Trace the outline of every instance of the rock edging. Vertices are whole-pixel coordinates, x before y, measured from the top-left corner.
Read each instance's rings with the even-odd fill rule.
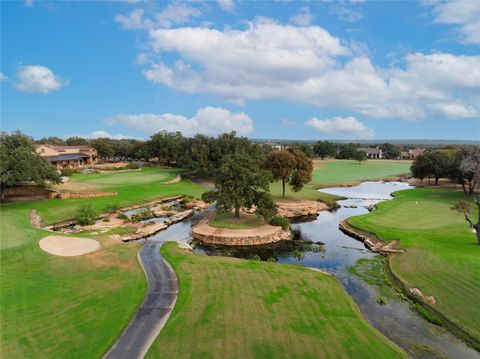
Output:
[[[258,228],[233,230],[213,227],[209,225],[210,218],[204,218],[199,223],[192,227],[191,235],[195,239],[207,244],[213,244],[235,246],[246,246],[267,244],[285,240],[290,240],[292,236],[290,230],[283,230],[282,227],[273,226],[268,224]]]
[[[383,241],[379,239],[373,234],[362,231],[351,225],[345,220],[339,221],[339,229],[344,233],[351,237],[356,239],[364,243],[365,247],[373,252],[383,254],[401,253],[405,253],[405,249],[398,248],[398,241],[394,240],[387,244]]]

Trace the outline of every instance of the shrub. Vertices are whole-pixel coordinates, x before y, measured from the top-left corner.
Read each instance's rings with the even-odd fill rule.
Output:
[[[76,209],[76,214],[75,219],[78,224],[83,225],[90,225],[94,223],[97,217],[97,215],[93,208],[90,204],[85,204]]]
[[[110,222],[110,218],[106,217],[108,218],[104,218],[103,221],[104,222]]]
[[[386,303],[386,298],[383,296],[379,296],[377,299],[377,303],[381,305],[385,305]]]
[[[64,176],[69,177],[78,172],[76,169],[68,168],[65,168],[61,169],[61,176]]]
[[[275,226],[280,226],[285,230],[290,228],[290,223],[287,218],[283,217],[284,216],[276,215],[278,216],[274,216],[269,223]]]
[[[129,220],[129,218],[126,214],[122,213],[120,213],[115,217],[118,219]]]
[[[154,217],[154,215],[152,211],[146,208],[145,208],[133,215],[131,217],[132,222],[138,222],[144,220],[150,219]]]
[[[123,168],[127,169],[130,169],[135,170],[140,168],[140,166],[138,164],[134,163],[129,163]]]
[[[122,207],[117,203],[110,203],[106,205],[105,210],[106,212],[113,213],[119,210]]]
[[[261,257],[257,254],[253,255],[252,255],[247,259],[257,261],[261,261]]]

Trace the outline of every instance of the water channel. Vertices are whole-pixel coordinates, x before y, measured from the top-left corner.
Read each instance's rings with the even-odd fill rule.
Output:
[[[339,221],[352,216],[368,213],[367,207],[379,202],[392,199],[390,192],[411,188],[408,184],[397,182],[365,182],[357,186],[322,189],[323,192],[339,195],[348,198],[337,202],[341,207],[333,212],[324,211],[313,221],[292,224],[296,239],[301,241],[291,241],[269,245],[251,247],[195,246],[195,252],[207,255],[249,258],[257,256],[264,260],[273,259],[280,263],[293,263],[320,269],[335,275],[355,301],[366,319],[381,332],[404,349],[412,358],[480,358],[480,354],[442,328],[428,322],[409,308],[409,303],[394,294],[382,305],[377,302],[380,295],[379,289],[349,271],[350,267],[355,265],[359,259],[373,259],[376,255],[365,248],[362,243],[342,233],[338,228]],[[145,240],[151,241],[190,241],[190,226],[202,217],[203,213],[197,213],[193,217],[171,226],[166,230]],[[314,245],[299,253],[297,243],[314,242]]]

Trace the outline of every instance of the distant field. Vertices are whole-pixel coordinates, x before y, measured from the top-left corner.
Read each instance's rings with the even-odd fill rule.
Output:
[[[400,239],[400,246],[407,249],[407,254],[391,256],[391,269],[409,288],[418,287],[425,295],[433,295],[437,302],[434,307],[442,312],[445,316],[475,337],[480,339],[480,247],[476,243],[476,238],[461,214],[449,208],[464,194],[444,189],[423,188],[397,192],[398,199],[381,203],[376,211],[362,216],[350,218],[349,223],[361,229],[375,233],[381,238],[387,240]],[[476,218],[475,210],[471,216]]]
[[[298,266],[192,254],[178,249],[174,243],[168,243],[162,247],[162,253],[175,270],[179,279],[179,297],[170,318],[148,353],[146,358],[263,358],[401,358],[406,357],[402,350],[369,325],[361,315],[353,301],[346,293],[336,278]]]
[[[356,161],[350,160],[315,160],[312,181],[304,187],[302,191],[296,193],[291,191],[287,186],[286,197],[290,199],[304,199],[328,201],[337,199],[338,197],[317,191],[318,188],[358,183],[365,180],[382,179],[387,179],[410,172],[411,161],[368,160],[360,164]],[[276,198],[280,198],[282,194],[282,189],[281,182],[279,181],[272,184],[270,188],[272,195]]]
[[[100,240],[102,247],[98,251],[78,257],[58,257],[43,252],[38,245],[38,240],[51,233],[31,227],[29,220],[30,209],[37,209],[47,224],[72,218],[77,207],[84,203],[90,203],[97,211],[104,211],[107,204],[116,203],[122,206],[138,203],[173,194],[186,194],[199,197],[204,190],[201,186],[185,181],[173,184],[161,184],[175,176],[180,170],[147,168],[139,172],[74,175],[68,185],[71,190],[86,190],[117,191],[119,196],[87,199],[60,200],[56,199],[6,204],[0,206],[0,304],[1,322],[0,333],[2,358],[100,358],[115,341],[143,299],[146,287],[145,277],[137,259],[138,243],[121,243],[107,239],[108,235],[126,230],[116,229],[103,234],[86,233],[86,236]]]

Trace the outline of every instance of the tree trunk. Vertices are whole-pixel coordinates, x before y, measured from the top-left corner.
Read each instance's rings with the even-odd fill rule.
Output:
[[[438,185],[439,177],[435,177],[435,185]]]
[[[1,197],[0,197],[2,201],[5,199],[5,187],[2,186],[1,189]]]
[[[240,216],[240,207],[235,207],[235,212],[234,216],[237,218],[241,217]]]
[[[432,184],[431,183],[430,181],[431,177],[429,175],[428,178],[428,185]]]
[[[467,195],[467,191],[465,186],[465,182],[463,180],[462,183],[461,183],[463,191],[465,196]]]
[[[477,241],[477,245],[480,245],[480,227],[477,223],[477,225],[474,225],[474,226],[476,233]]]
[[[285,198],[285,177],[282,177],[282,193],[283,193],[282,197]]]

